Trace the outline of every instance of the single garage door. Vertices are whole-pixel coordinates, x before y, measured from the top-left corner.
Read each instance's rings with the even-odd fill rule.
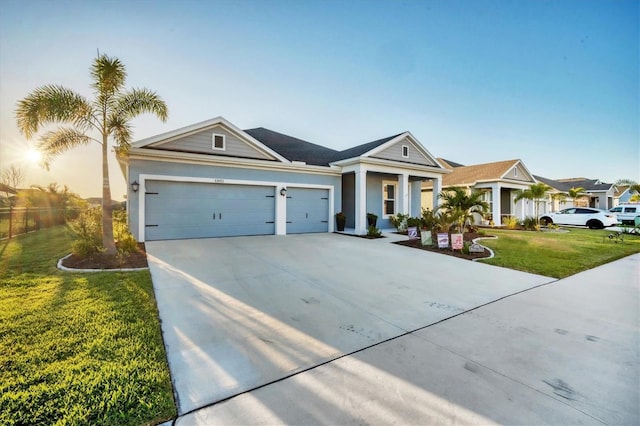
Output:
[[[147,181],[145,199],[145,237],[147,241],[159,240],[251,235],[275,234],[275,188],[258,186],[162,181]]]
[[[329,198],[329,190],[325,189],[305,188],[291,188],[287,188],[287,209],[286,230],[287,234],[305,233],[324,232],[328,232]]]

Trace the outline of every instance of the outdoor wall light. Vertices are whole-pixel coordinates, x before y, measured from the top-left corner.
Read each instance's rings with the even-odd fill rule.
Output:
[[[285,195],[286,197],[287,189],[286,187],[282,187],[280,191],[280,195],[284,197]]]
[[[140,184],[136,181],[134,181],[131,185],[132,189],[134,193],[138,191],[140,186]]]

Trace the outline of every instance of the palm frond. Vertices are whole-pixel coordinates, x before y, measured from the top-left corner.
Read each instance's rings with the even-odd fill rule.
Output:
[[[118,98],[115,113],[120,116],[130,119],[144,113],[150,113],[155,115],[164,122],[168,119],[168,109],[166,104],[156,93],[146,88],[139,89],[133,88]]]
[[[48,170],[50,164],[54,157],[71,149],[80,145],[86,145],[92,140],[94,140],[78,129],[74,128],[67,128],[61,127],[56,130],[47,132],[41,137],[38,145],[38,149],[42,154],[41,165]]]
[[[102,54],[95,59],[91,69],[91,75],[93,79],[92,88],[95,89],[97,101],[103,105],[111,98],[115,96],[123,89],[126,78],[126,69],[123,63],[117,58],[111,58],[104,54]]]
[[[36,89],[17,103],[16,116],[18,128],[27,138],[31,138],[43,125],[53,122],[67,122],[84,129],[89,128],[91,117],[91,106],[85,98],[71,90],[59,85],[45,85]]]
[[[112,134],[116,142],[118,150],[128,150],[131,141],[132,135],[132,127],[126,118],[121,116],[116,115],[112,115],[109,119],[107,126],[109,133]]]

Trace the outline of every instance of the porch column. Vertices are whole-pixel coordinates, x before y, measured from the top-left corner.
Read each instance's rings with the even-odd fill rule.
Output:
[[[398,212],[404,214],[410,214],[409,207],[409,187],[408,174],[403,174],[398,175],[398,179],[399,185],[398,184],[399,199]]]
[[[366,213],[366,169],[358,168],[355,172],[355,233],[359,235],[362,234],[366,234],[367,230]]]
[[[434,211],[438,208],[440,204],[439,200],[438,195],[442,190],[442,176],[438,176],[438,177],[433,179],[432,182],[433,186],[432,187],[433,191],[432,210],[435,210]]]
[[[501,225],[501,189],[499,184],[495,184],[491,186],[493,207],[492,210],[492,215],[494,223],[497,226]]]

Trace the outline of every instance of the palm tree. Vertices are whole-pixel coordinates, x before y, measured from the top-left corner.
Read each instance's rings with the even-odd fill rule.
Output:
[[[568,190],[568,196],[574,200],[574,206],[575,204],[575,200],[581,198],[585,197],[587,195],[585,192],[585,188],[581,187],[573,187]]]
[[[156,93],[144,88],[125,90],[126,70],[124,65],[118,58],[111,58],[103,54],[95,59],[91,68],[92,86],[95,98],[91,101],[71,90],[59,85],[47,85],[37,88],[17,103],[16,115],[17,124],[21,132],[30,140],[43,126],[52,123],[62,123],[70,125],[50,131],[41,136],[38,147],[43,155],[42,165],[47,169],[53,157],[75,147],[95,142],[101,145],[103,186],[102,191],[102,245],[108,254],[116,254],[113,232],[111,197],[108,163],[109,144],[110,138],[114,142],[116,151],[125,151],[129,148],[132,136],[130,120],[143,113],[152,113],[164,122],[168,115],[167,106]]]
[[[629,187],[629,191],[632,192],[636,192],[630,197],[629,201],[633,202],[637,202],[640,201],[640,184],[636,183]]]
[[[459,231],[464,233],[466,229],[466,223],[474,223],[473,213],[486,213],[489,209],[489,204],[482,199],[484,193],[482,191],[474,190],[469,194],[464,188],[458,187],[453,187],[445,189],[438,195],[442,201],[440,208],[444,209],[454,214]]]
[[[552,190],[552,187],[542,182],[538,182],[540,183],[530,185],[529,188],[522,190],[518,190],[514,199],[514,203],[524,199],[532,200],[534,203],[534,208],[536,224],[539,224],[538,211],[538,206],[539,202],[543,199],[548,191]]]

